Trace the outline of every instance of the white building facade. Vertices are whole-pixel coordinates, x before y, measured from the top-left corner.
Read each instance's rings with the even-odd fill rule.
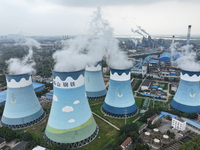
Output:
[[[172,117],[172,127],[178,130],[183,131],[186,129],[186,121],[185,121],[182,119],[178,117],[174,117],[173,119]]]

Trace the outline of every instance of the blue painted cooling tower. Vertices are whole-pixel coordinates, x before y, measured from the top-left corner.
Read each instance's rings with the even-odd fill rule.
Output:
[[[73,72],[59,72],[53,71],[53,84],[54,88],[53,99],[51,110],[48,122],[45,133],[45,140],[50,144],[57,144],[64,143],[69,144],[71,148],[79,147],[85,145],[91,141],[97,136],[98,132],[98,128],[96,123],[94,119],[88,102],[85,91],[84,76],[84,70]]]
[[[200,113],[200,72],[196,72],[181,70],[180,81],[178,88],[174,97],[171,103],[171,105],[173,108],[178,110],[182,112],[193,113]]]
[[[104,98],[107,92],[104,82],[101,69],[101,62],[100,62],[98,63],[96,64],[98,65],[91,65],[86,67],[85,78],[85,87],[87,96],[89,100],[98,100]]]
[[[7,85],[7,93],[6,102],[2,118],[1,123],[3,126],[7,126],[10,128],[15,129],[24,128],[32,125],[40,121],[45,115],[45,113],[38,100],[35,94],[35,92],[33,88],[32,81],[30,74],[23,74],[19,75],[6,75]]]
[[[128,117],[132,116],[137,112],[137,108],[133,94],[130,81],[130,69],[122,70],[110,69],[110,83],[108,91],[106,96],[105,101],[102,107],[102,111],[106,114],[110,116],[115,117],[124,118],[126,113],[127,118]]]

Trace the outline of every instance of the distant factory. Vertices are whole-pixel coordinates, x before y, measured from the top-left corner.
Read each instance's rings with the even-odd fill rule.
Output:
[[[148,55],[145,59],[139,58],[141,59],[136,60],[136,64],[134,66],[131,70],[132,73],[137,74],[142,74],[143,78],[146,74],[148,76],[152,76],[155,78],[161,78],[163,79],[165,77],[178,77],[179,75],[179,69],[171,66],[171,53],[167,52],[165,52],[161,54],[159,55],[161,56],[157,55]],[[176,60],[179,56],[178,52],[173,59]]]

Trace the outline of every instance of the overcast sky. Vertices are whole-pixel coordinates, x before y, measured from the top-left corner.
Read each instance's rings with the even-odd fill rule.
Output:
[[[187,27],[190,23],[192,26],[192,35],[200,35],[200,0],[34,0],[34,2],[31,0],[0,0],[0,35],[13,34],[22,33],[26,35],[44,35],[48,36],[57,35],[70,35],[85,34],[88,28],[90,19],[93,12],[97,7],[101,7],[102,11],[103,17],[108,20],[110,24],[114,29],[115,35],[133,35],[131,28],[136,24],[142,26],[146,31],[152,35],[160,35],[164,34],[171,35],[186,35],[187,31]]]

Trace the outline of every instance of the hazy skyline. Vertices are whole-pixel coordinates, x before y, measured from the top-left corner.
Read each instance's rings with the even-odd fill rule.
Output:
[[[187,35],[187,27],[190,23],[192,26],[192,35],[200,35],[200,22],[198,16],[200,12],[200,1],[196,0],[192,0],[188,1],[184,0],[142,0],[144,1],[130,0],[123,1],[119,0],[103,0],[99,1],[95,0],[46,0],[37,0],[33,2],[22,0],[0,0],[1,26],[0,35],[14,34],[21,33],[28,35],[44,35],[48,36],[57,35],[70,35],[85,34],[88,28],[92,13],[97,7],[101,7],[104,18],[108,20],[110,24],[114,29],[115,35],[134,35],[131,30],[136,24],[143,27],[149,34],[154,35],[164,34],[169,35]]]

